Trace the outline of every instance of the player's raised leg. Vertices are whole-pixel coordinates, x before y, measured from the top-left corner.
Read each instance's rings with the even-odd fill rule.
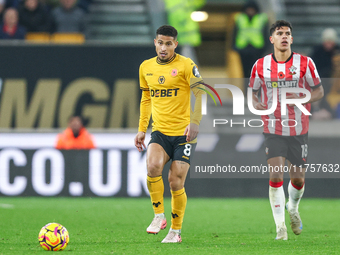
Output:
[[[294,234],[299,235],[302,231],[302,222],[299,214],[298,209],[299,204],[304,192],[305,188],[305,168],[301,168],[294,166],[288,161],[288,165],[289,169],[291,169],[290,173],[290,177],[291,179],[288,185],[288,189],[289,199],[286,205],[286,208],[289,214],[290,218],[290,223],[292,230]]]
[[[151,201],[154,211],[155,215],[153,220],[147,229],[147,232],[151,234],[157,234],[161,230],[166,228],[167,222],[164,213],[164,205],[163,201],[164,189],[164,185],[162,177],[162,173],[164,166],[169,159],[169,157],[164,150],[162,146],[156,143],[152,143],[148,145],[147,154],[147,169],[148,173],[147,176],[147,184],[150,195]]]
[[[171,201],[172,210],[171,213],[172,217],[171,222],[171,227],[167,236],[163,239],[162,243],[177,243],[182,241],[181,236],[181,230],[186,206],[187,202],[187,196],[184,187],[185,180],[190,166],[187,162],[181,161],[172,161],[171,168],[169,172],[169,182],[172,196]]]
[[[277,237],[274,239],[279,240],[287,240],[288,238],[287,233],[287,229],[285,223],[285,196],[283,188],[283,173],[282,168],[285,164],[285,157],[274,157],[267,160],[269,167],[270,171],[269,192],[269,197],[273,215],[276,226]]]

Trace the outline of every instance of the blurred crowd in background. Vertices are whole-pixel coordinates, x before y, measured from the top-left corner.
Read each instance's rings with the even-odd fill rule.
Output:
[[[250,74],[252,67],[256,60],[271,52],[272,52],[272,47],[268,39],[270,35],[268,17],[266,13],[261,13],[259,5],[254,1],[248,1],[243,7],[241,12],[235,16],[235,24],[233,34],[233,50],[237,51],[241,60],[244,78],[245,77]],[[336,68],[340,54],[338,43],[338,38],[336,30],[332,28],[325,28],[321,35],[321,44],[314,47],[310,56],[316,64],[320,77],[325,79],[322,80],[325,96],[319,101],[312,104],[312,118],[315,120],[328,120],[333,118],[340,117],[340,113],[339,109],[332,109],[327,100],[328,96],[332,89],[332,82],[327,78],[335,78],[339,76],[339,72]],[[294,23],[292,34],[294,38]],[[299,53],[304,54],[304,52]]]
[[[2,21],[0,32],[0,39],[25,39],[26,33],[35,32],[45,32],[51,34],[57,32],[70,32],[81,33],[86,36],[87,19],[88,7],[92,0],[29,0],[0,0],[0,18]]]
[[[89,38],[88,27],[91,13],[89,7],[97,2],[93,0],[0,0],[0,19],[2,23],[0,29],[0,39],[30,39],[30,36],[38,34],[39,38],[57,36],[67,33],[79,36],[82,43]],[[211,59],[218,63],[219,55],[226,59],[227,70],[226,72],[229,78],[245,78],[249,77],[252,66],[257,59],[273,51],[269,39],[269,26],[273,21],[268,12],[260,11],[264,1],[259,1],[262,5],[254,1],[245,1],[241,9],[230,12],[232,19],[228,19],[228,26],[234,27],[230,33],[225,31],[226,36],[224,44],[232,44],[225,48],[226,54],[213,47],[206,46],[201,47],[201,51],[217,51],[216,55],[211,55]],[[319,36],[321,44],[313,46],[312,52],[308,52],[314,61],[323,80],[325,96],[321,101],[313,104],[313,119],[324,120],[340,118],[340,96],[329,98],[330,94],[339,94],[340,83],[336,85],[324,78],[340,78],[340,55],[337,31],[330,27],[323,30]],[[191,58],[199,65],[209,65],[205,58],[203,61],[197,49],[204,40],[200,33],[204,25],[203,20],[195,20],[193,13],[202,9],[206,4],[208,0],[153,0],[164,5],[164,20],[178,29],[179,34],[178,39],[180,47],[180,53]],[[328,100],[333,100],[331,106]],[[295,35],[293,22],[293,36]],[[304,54],[306,52],[298,52]]]

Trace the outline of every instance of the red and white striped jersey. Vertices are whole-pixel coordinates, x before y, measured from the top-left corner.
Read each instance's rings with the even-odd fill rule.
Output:
[[[262,119],[264,123],[264,133],[268,133],[286,136],[292,136],[301,135],[307,133],[309,128],[309,116],[302,113],[298,107],[294,106],[286,106],[287,115],[281,115],[281,87],[292,87],[303,88],[311,91],[311,88],[316,88],[321,86],[321,81],[313,60],[310,58],[293,52],[287,61],[283,62],[276,61],[274,54],[269,54],[262,58],[257,60],[252,69],[249,86],[253,88],[254,91],[261,89],[261,102],[265,103],[270,110],[273,102],[273,88],[277,88],[277,107],[273,113],[269,115],[262,115]],[[306,103],[305,107],[310,113],[311,105]],[[302,92],[299,96],[303,96]],[[270,84],[275,84],[271,86]]]

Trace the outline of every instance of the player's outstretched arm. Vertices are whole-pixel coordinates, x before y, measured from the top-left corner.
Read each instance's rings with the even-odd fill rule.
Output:
[[[142,152],[144,150],[143,147],[146,149],[145,142],[144,144],[145,137],[145,133],[141,131],[139,132],[138,132],[134,140],[135,145],[139,152]]]

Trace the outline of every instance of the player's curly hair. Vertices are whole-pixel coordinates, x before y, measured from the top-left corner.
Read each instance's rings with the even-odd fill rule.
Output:
[[[283,20],[278,20],[273,24],[271,25],[270,30],[270,35],[272,35],[276,30],[277,29],[281,28],[282,27],[289,27],[292,33],[292,26],[290,22]]]
[[[169,36],[173,37],[176,41],[178,33],[177,30],[173,27],[169,25],[164,25],[160,27],[159,27],[156,32],[156,36],[159,35]]]

